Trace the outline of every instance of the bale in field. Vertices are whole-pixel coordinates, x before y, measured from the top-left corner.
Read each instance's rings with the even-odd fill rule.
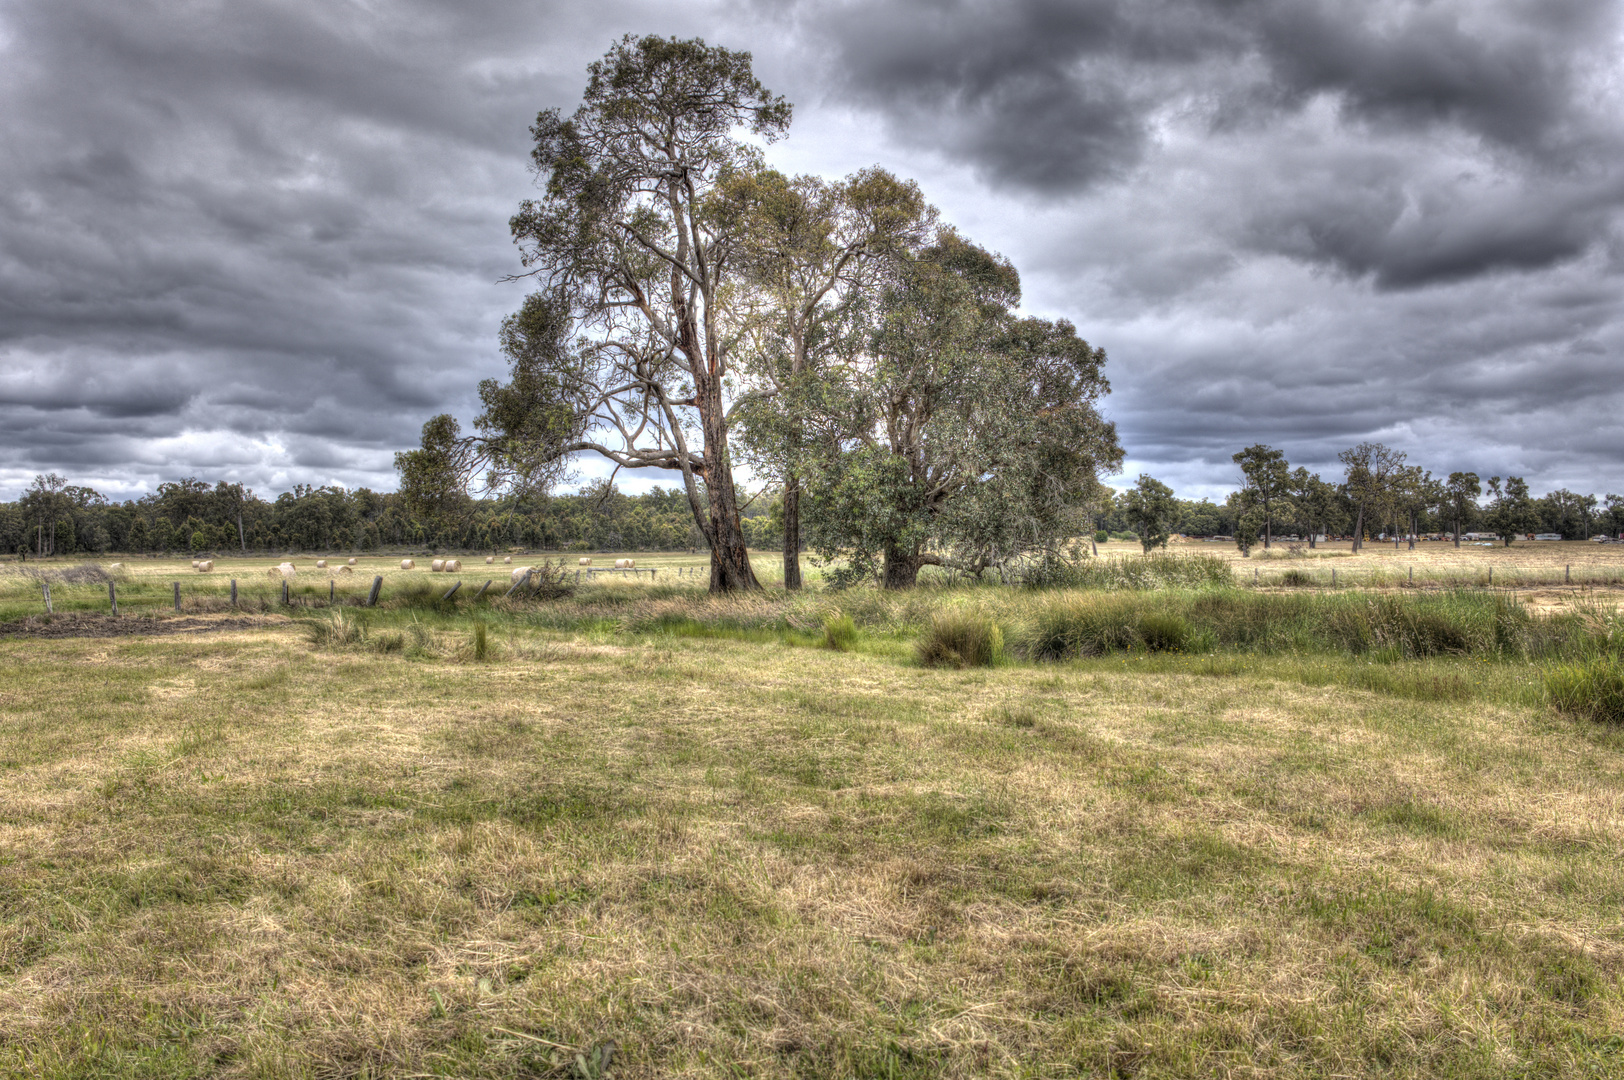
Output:
[[[460,572],[461,566],[460,560],[456,559],[448,559],[443,562],[442,571],[446,573],[453,573]]]
[[[503,559],[504,564],[512,564],[512,557],[508,556]]]
[[[195,569],[198,567],[200,560],[194,559],[190,561],[192,568]]]
[[[578,561],[579,566],[590,566],[592,561],[590,557],[581,557]]]
[[[615,562],[615,569],[629,569],[634,568],[635,563],[634,559],[627,558],[625,559],[617,559]]]
[[[113,571],[118,571],[123,569],[122,563],[116,562],[110,564],[109,569]]]
[[[353,557],[348,559],[347,565],[352,566],[357,565],[357,559]]]
[[[445,560],[441,559],[434,559],[431,563],[431,572],[438,573],[444,571]]]
[[[321,559],[323,560],[317,560],[316,565],[318,569],[326,568],[327,564],[327,560]]]
[[[195,564],[195,568],[200,572],[210,572],[214,569],[214,564],[212,560],[200,560]]]
[[[343,574],[348,574],[353,573],[352,567],[345,565],[337,568],[337,572]]]
[[[489,565],[494,563],[494,556],[487,556],[485,560],[485,564]]]
[[[413,559],[408,558],[401,560],[400,567],[403,570],[410,570],[414,568],[415,564]]]
[[[531,572],[532,568],[528,566],[522,566],[513,568],[511,575],[511,583],[515,584],[527,577]]]

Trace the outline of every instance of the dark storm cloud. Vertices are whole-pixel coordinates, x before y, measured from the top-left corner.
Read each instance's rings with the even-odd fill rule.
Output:
[[[515,267],[505,220],[529,189],[526,128],[538,109],[575,98],[585,62],[619,33],[614,5],[580,18],[571,6],[492,0],[454,5],[424,2],[193,3],[14,0],[0,4],[0,110],[6,115],[0,168],[0,491],[15,490],[35,471],[99,464],[109,484],[151,483],[177,472],[218,473],[266,488],[295,460],[302,481],[392,484],[389,453],[413,443],[417,427],[431,412],[468,405],[478,377],[495,372],[494,328],[520,291],[495,282]],[[310,456],[286,446],[301,438],[357,449]],[[163,439],[164,455],[130,452]]]
[[[527,127],[541,107],[574,105],[588,64],[624,32],[676,33],[754,51],[760,76],[798,106],[791,138],[767,153],[829,175],[877,162],[914,178],[969,235],[1016,258],[1033,312],[1070,317],[1111,354],[1112,399],[1134,474],[1142,467],[1184,488],[1231,483],[1233,450],[1261,440],[1285,447],[1294,461],[1334,472],[1336,450],[1369,437],[1397,444],[1435,471],[1527,472],[1536,485],[1624,489],[1624,229],[1624,122],[1620,8],[1611,0],[1029,0],[982,4],[933,0],[840,4],[718,0],[719,6],[414,0],[0,0],[0,470],[0,497],[13,497],[36,472],[60,471],[121,497],[189,473],[279,491],[296,482],[393,485],[392,457],[436,411],[471,419],[477,379],[500,372],[494,332],[523,289],[497,280],[517,267],[505,222],[530,186]]]

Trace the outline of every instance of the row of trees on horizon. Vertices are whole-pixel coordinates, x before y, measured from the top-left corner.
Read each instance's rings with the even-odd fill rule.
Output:
[[[1366,441],[1339,454],[1344,476],[1328,481],[1302,467],[1292,469],[1283,451],[1259,443],[1234,454],[1241,484],[1220,507],[1207,502],[1196,508],[1175,498],[1171,489],[1146,473],[1114,502],[1117,510],[1146,551],[1166,544],[1172,533],[1200,536],[1228,535],[1246,555],[1260,543],[1266,549],[1281,535],[1305,536],[1312,547],[1318,535],[1350,535],[1356,551],[1375,533],[1414,545],[1417,536],[1447,533],[1458,547],[1465,532],[1489,532],[1507,543],[1531,533],[1560,535],[1564,539],[1589,539],[1594,535],[1624,536],[1624,495],[1578,494],[1562,488],[1536,498],[1522,476],[1490,476],[1486,481],[1474,472],[1456,471],[1442,477],[1409,462],[1407,453]]]
[[[23,558],[116,552],[134,554],[431,551],[634,551],[703,549],[704,543],[683,493],[669,488],[631,495],[603,480],[570,494],[478,499],[467,496],[429,516],[415,513],[402,493],[301,486],[267,500],[242,485],[191,478],[160,484],[152,495],[117,503],[53,474],[38,476],[18,502],[0,504],[0,550]],[[1261,445],[1237,453],[1241,483],[1224,501],[1184,499],[1147,474],[1125,491],[1103,490],[1078,518],[1072,541],[1093,531],[1137,539],[1146,550],[1166,543],[1171,535],[1232,537],[1243,550],[1276,542],[1280,536],[1357,535],[1364,538],[1486,531],[1509,540],[1530,533],[1559,534],[1569,541],[1624,533],[1624,495],[1582,495],[1560,489],[1535,497],[1523,480],[1454,472],[1442,480],[1404,463],[1404,454],[1371,444],[1353,451],[1345,475],[1332,483],[1289,464],[1281,452]],[[758,551],[782,545],[786,501],[781,490],[766,490],[744,504],[741,518],[749,547]]]

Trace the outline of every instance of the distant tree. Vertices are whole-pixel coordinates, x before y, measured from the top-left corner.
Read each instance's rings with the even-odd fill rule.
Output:
[[[1148,553],[1156,547],[1165,547],[1170,537],[1170,526],[1178,512],[1178,505],[1171,488],[1147,474],[1140,474],[1135,486],[1118,496],[1125,518],[1137,536],[1144,552]]]
[[[1241,467],[1243,477],[1242,498],[1247,508],[1257,507],[1260,515],[1263,544],[1266,551],[1271,545],[1274,520],[1281,510],[1289,506],[1290,469],[1283,452],[1262,444],[1256,444],[1234,454],[1232,460]]]
[[[1368,512],[1385,509],[1392,495],[1391,486],[1395,474],[1403,465],[1407,455],[1378,443],[1362,443],[1339,454],[1339,459],[1346,468],[1345,490],[1354,510],[1354,551],[1362,548]]]
[[[1485,517],[1493,530],[1509,547],[1513,539],[1527,532],[1536,522],[1536,509],[1525,480],[1519,477],[1507,477],[1502,490],[1501,477],[1495,476],[1488,480],[1490,503]]]
[[[1600,513],[1600,520],[1604,529],[1612,538],[1617,539],[1624,535],[1624,496],[1612,493],[1605,495],[1603,508]]]
[[[1445,486],[1444,509],[1453,525],[1454,546],[1459,549],[1463,525],[1471,524],[1478,512],[1477,500],[1482,493],[1480,478],[1474,472],[1451,472]]]
[[[1338,517],[1338,496],[1334,486],[1323,481],[1318,474],[1310,474],[1305,468],[1299,467],[1291,473],[1286,489],[1299,517],[1306,523],[1310,548],[1317,548],[1317,540],[1321,532],[1330,532],[1330,523]]]

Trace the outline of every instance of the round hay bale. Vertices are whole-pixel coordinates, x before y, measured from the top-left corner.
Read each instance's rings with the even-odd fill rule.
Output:
[[[460,572],[461,566],[460,560],[456,559],[449,559],[444,561],[441,572],[450,573]]]
[[[485,559],[485,564],[489,565],[494,563],[494,556],[487,556]]]
[[[582,557],[578,560],[579,566],[590,566],[593,560],[589,557]]]
[[[284,579],[289,579],[296,576],[296,568],[294,564],[290,562],[285,562],[276,567],[276,572],[280,574]]]
[[[197,571],[205,573],[212,572],[214,565],[212,560],[200,560],[196,565]]]
[[[316,565],[317,569],[324,569],[327,565],[327,561],[323,559],[324,560],[317,560]]]
[[[517,583],[527,577],[531,572],[531,567],[527,566],[520,566],[513,569],[510,576],[510,583]]]
[[[503,559],[504,564],[512,564],[512,557],[508,556]]]
[[[400,561],[400,568],[403,570],[410,570],[415,567],[415,563],[413,559],[407,558]]]
[[[351,566],[355,566],[357,563],[357,558],[352,557],[347,560],[347,565]]]
[[[431,572],[438,573],[443,572],[446,560],[440,559],[434,559],[431,563]]]
[[[337,572],[343,574],[349,574],[353,573],[352,567],[345,565],[337,568]]]

